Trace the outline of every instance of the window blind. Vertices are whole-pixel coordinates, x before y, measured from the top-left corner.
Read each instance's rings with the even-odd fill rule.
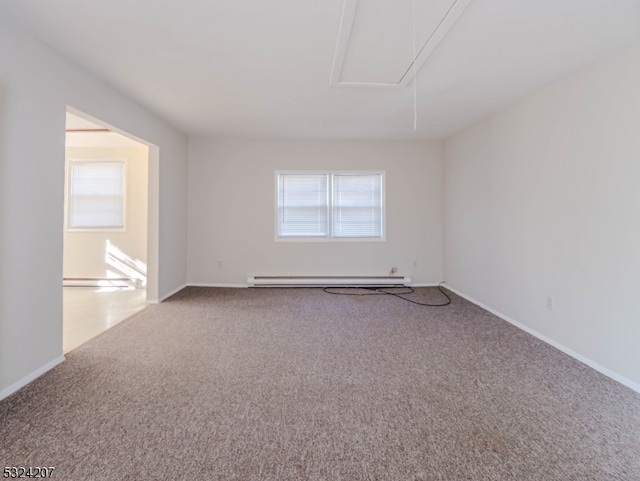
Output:
[[[381,174],[366,175],[344,174],[333,174],[333,198],[332,207],[333,221],[333,237],[377,238],[382,236],[382,207]]]
[[[103,162],[89,161],[71,161],[69,197],[68,225],[70,229],[113,229],[124,228],[124,161],[107,161]]]
[[[287,237],[296,238],[312,237],[321,238],[366,238],[379,239],[383,238],[383,173],[374,173],[326,172],[328,173],[278,173],[277,178],[277,236],[283,238]]]
[[[279,176],[278,215],[278,235],[284,237],[297,236],[314,237],[328,235],[328,180],[326,175],[316,175],[312,174],[296,175],[284,174]]]

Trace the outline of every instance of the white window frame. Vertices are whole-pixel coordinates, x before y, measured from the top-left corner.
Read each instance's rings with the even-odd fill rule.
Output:
[[[67,194],[65,214],[67,231],[70,232],[125,232],[127,224],[127,164],[126,159],[97,159],[76,158],[69,159],[66,190]],[[74,165],[81,164],[89,164],[91,163],[104,164],[113,163],[122,165],[122,226],[97,226],[93,227],[87,226],[73,227],[71,224],[71,213],[73,206],[73,198],[72,194],[73,182],[73,171]]]
[[[360,171],[350,170],[346,171],[336,170],[291,171],[286,170],[275,171],[274,192],[274,203],[275,207],[274,224],[275,241],[280,242],[382,242],[386,241],[386,171]],[[332,230],[333,216],[332,212],[333,202],[333,183],[331,179],[333,175],[379,175],[381,179],[380,193],[381,199],[381,237],[334,237]],[[327,235],[321,236],[295,236],[291,235],[283,236],[279,235],[279,179],[281,175],[325,175],[329,176],[328,185],[327,218]]]

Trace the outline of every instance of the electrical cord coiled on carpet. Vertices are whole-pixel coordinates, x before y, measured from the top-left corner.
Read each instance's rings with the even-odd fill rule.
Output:
[[[437,287],[440,292],[446,297],[447,301],[443,303],[437,304],[426,303],[417,301],[404,297],[415,292],[414,288],[403,286],[402,288],[406,290],[406,292],[389,292],[386,290],[391,288],[371,287],[327,287],[323,288],[323,292],[334,295],[355,296],[378,295],[390,295],[416,305],[430,307],[443,307],[448,305],[452,302],[451,298],[442,287],[442,282]],[[332,291],[332,289],[352,289],[370,291],[365,293],[341,292]]]

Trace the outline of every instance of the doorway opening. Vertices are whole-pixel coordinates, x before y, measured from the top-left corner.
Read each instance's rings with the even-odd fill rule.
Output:
[[[157,230],[153,228],[158,197],[149,193],[158,191],[150,183],[154,178],[155,166],[151,156],[154,147],[69,107],[66,120],[65,161],[65,197],[63,268],[63,352],[68,352],[144,308],[149,299],[154,300],[155,270],[152,253],[157,242]]]

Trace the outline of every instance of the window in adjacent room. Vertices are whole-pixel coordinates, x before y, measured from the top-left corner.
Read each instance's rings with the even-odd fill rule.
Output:
[[[284,239],[345,240],[349,239],[368,240],[384,240],[384,172],[277,172],[276,238]]]
[[[68,210],[68,230],[123,230],[125,226],[125,160],[94,161],[80,160],[70,160]]]

